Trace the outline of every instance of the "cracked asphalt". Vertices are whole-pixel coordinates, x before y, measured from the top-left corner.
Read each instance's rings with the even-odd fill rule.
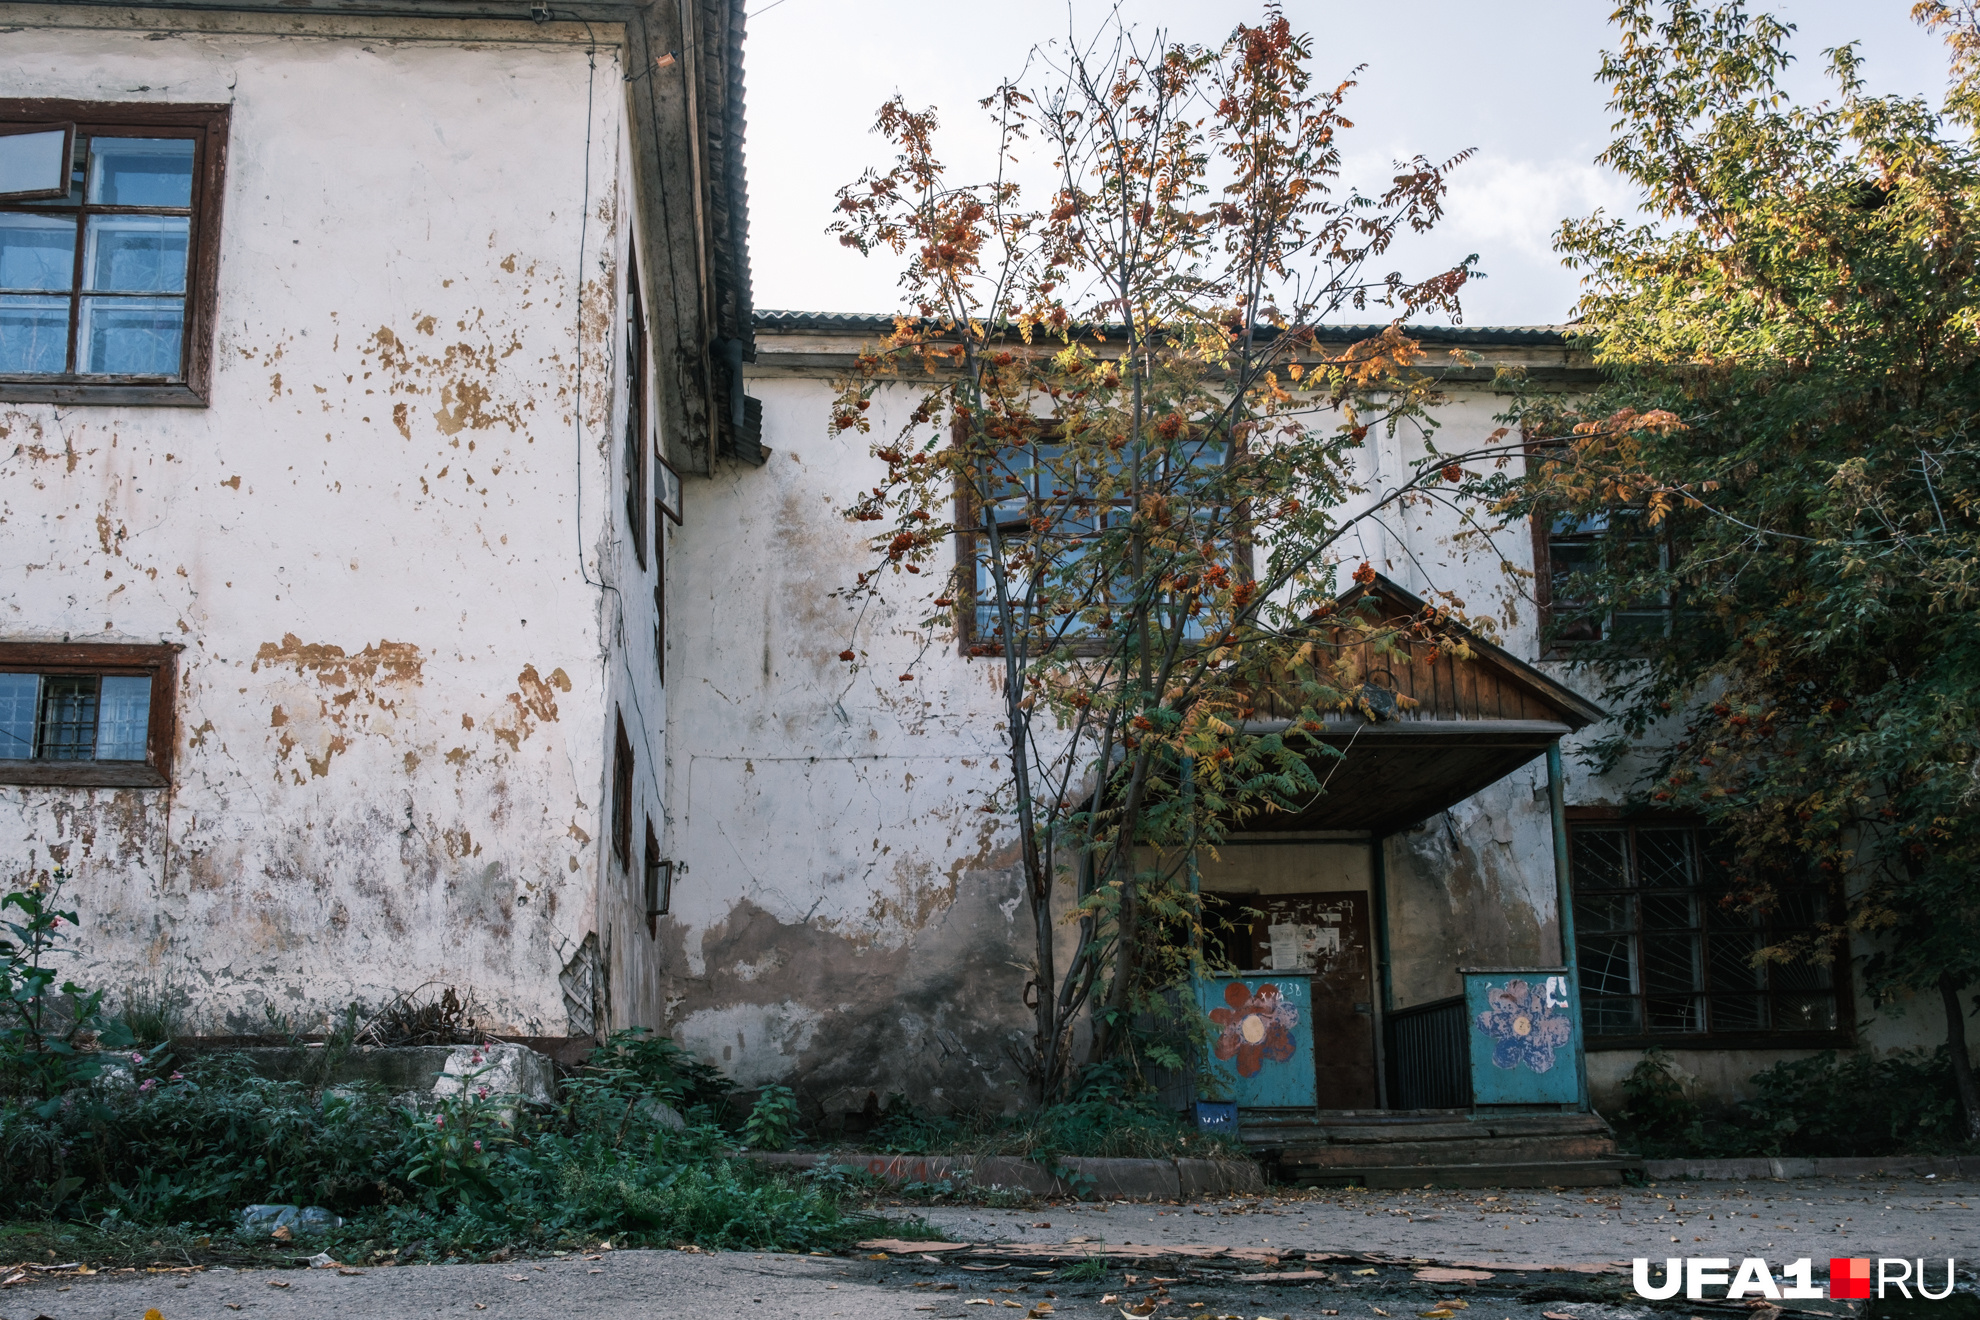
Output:
[[[1227,1268],[1108,1268],[1102,1277],[1025,1263],[973,1268],[919,1255],[884,1260],[763,1253],[618,1250],[509,1262],[337,1270],[207,1270],[190,1274],[111,1273],[35,1280],[0,1292],[0,1320],[142,1320],[151,1309],[167,1320],[288,1320],[292,1317],[398,1320],[434,1315],[476,1320],[571,1320],[571,1316],[849,1320],[985,1320],[1014,1312],[1031,1320],[1097,1320],[1148,1315],[1157,1320],[1413,1320],[1429,1312],[1435,1320],[1646,1320],[1654,1311],[1629,1299],[1621,1276],[1514,1272],[1514,1263],[1599,1265],[1640,1255],[1761,1255],[1778,1264],[1807,1254],[1825,1268],[1827,1255],[1959,1255],[1965,1270],[1980,1239],[1979,1184],[1912,1179],[1680,1184],[1613,1190],[1326,1191],[1177,1205],[1044,1205],[1010,1211],[961,1206],[917,1211],[960,1241],[1264,1246],[1286,1252],[1363,1252],[1501,1268],[1490,1281],[1433,1285],[1414,1278],[1414,1265],[1321,1264],[1326,1280],[1257,1281]],[[1847,1304],[1834,1304],[1816,1313],[1846,1316]],[[1310,1268],[1294,1257],[1280,1271]]]
[[[940,1206],[926,1216],[955,1240],[1065,1242],[1084,1237],[1119,1244],[1199,1243],[1282,1248],[1289,1251],[1370,1251],[1431,1258],[1586,1264],[1661,1255],[1764,1256],[1770,1260],[1838,1256],[1980,1254],[1980,1181],[1902,1177],[1736,1182],[1673,1182],[1650,1187],[1606,1189],[1322,1190],[1277,1196],[1234,1198],[1189,1206],[1061,1205],[1050,1213]]]

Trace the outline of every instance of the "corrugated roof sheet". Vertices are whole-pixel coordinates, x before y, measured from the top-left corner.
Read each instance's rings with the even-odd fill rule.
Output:
[[[1520,326],[1458,326],[1415,325],[1403,327],[1412,338],[1424,343],[1451,344],[1512,344],[1566,348],[1571,327],[1558,325]],[[754,312],[755,329],[767,333],[854,333],[885,334],[892,329],[895,317],[893,313],[852,313],[767,309]],[[1348,342],[1369,338],[1384,331],[1385,324],[1321,326],[1315,331],[1320,340]]]

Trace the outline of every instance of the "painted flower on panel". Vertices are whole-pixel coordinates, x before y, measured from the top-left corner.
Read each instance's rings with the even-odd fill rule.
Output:
[[[1555,1065],[1555,1051],[1568,1045],[1572,1037],[1572,1025],[1564,1014],[1558,1013],[1544,990],[1524,980],[1514,979],[1502,986],[1489,989],[1486,994],[1487,1010],[1476,1017],[1477,1027],[1496,1041],[1492,1060],[1497,1067],[1509,1069],[1523,1066],[1536,1074],[1548,1072]]]
[[[1208,1016],[1222,1030],[1214,1046],[1214,1056],[1220,1060],[1236,1059],[1237,1072],[1244,1077],[1256,1076],[1265,1061],[1284,1062],[1292,1057],[1296,1049],[1291,1029],[1298,1023],[1298,1011],[1282,1000],[1277,984],[1263,984],[1253,991],[1240,982],[1233,982],[1225,989],[1226,1008],[1213,1009]]]

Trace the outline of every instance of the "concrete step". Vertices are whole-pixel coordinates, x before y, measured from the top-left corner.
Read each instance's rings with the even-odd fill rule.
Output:
[[[1613,1140],[1605,1134],[1553,1135],[1515,1137],[1494,1137],[1481,1133],[1472,1140],[1343,1145],[1288,1145],[1278,1154],[1281,1166],[1320,1168],[1355,1167],[1435,1167],[1478,1164],[1514,1164],[1589,1160],[1613,1156],[1616,1152]]]
[[[1412,1166],[1284,1167],[1281,1176],[1301,1186],[1333,1186],[1354,1184],[1380,1189],[1400,1189],[1426,1186],[1478,1188],[1495,1187],[1566,1187],[1621,1186],[1626,1172],[1641,1169],[1640,1161],[1612,1159],[1526,1162],[1506,1162]]]

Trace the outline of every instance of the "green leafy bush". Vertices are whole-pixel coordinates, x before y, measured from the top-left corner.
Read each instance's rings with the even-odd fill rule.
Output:
[[[67,873],[57,867],[48,881],[0,896],[0,994],[0,1096],[28,1097],[45,1117],[55,1112],[67,1090],[100,1077],[111,1058],[86,1046],[128,1047],[129,1031],[102,1011],[103,991],[86,991],[66,979],[57,989],[53,959],[74,954],[66,945],[79,916],[59,907],[60,890]]]
[[[713,1118],[730,1086],[720,1073],[643,1030],[617,1033],[565,1082],[558,1106],[532,1108],[468,1087],[436,1105],[410,1105],[372,1085],[327,1086],[328,1062],[357,1036],[355,1009],[303,1081],[257,1076],[241,1055],[211,1054],[180,1060],[164,1045],[133,1049],[122,1023],[102,1011],[102,994],[57,981],[49,967],[77,920],[57,907],[53,886],[9,894],[0,903],[8,934],[0,949],[0,1202],[16,1215],[81,1221],[108,1233],[123,1224],[230,1230],[246,1204],[320,1204],[351,1221],[328,1244],[405,1243],[399,1258],[477,1251],[531,1241],[691,1241],[710,1246],[794,1249],[834,1245],[872,1232],[873,1222],[850,1211],[851,1183],[778,1176],[735,1157],[733,1138]],[[796,1135],[797,1105],[789,1088],[770,1088],[744,1126],[750,1144],[780,1149]]]
[[[743,1127],[743,1140],[752,1149],[774,1152],[789,1150],[794,1143],[798,1132],[799,1109],[793,1091],[786,1086],[770,1086],[762,1089]]]
[[[1637,1152],[1650,1157],[1772,1157],[1877,1156],[1955,1151],[1966,1148],[1948,1057],[1943,1047],[1933,1052],[1913,1051],[1883,1055],[1827,1053],[1774,1065],[1751,1078],[1752,1097],[1736,1105],[1701,1104],[1686,1095],[1663,1050],[1650,1050],[1623,1082],[1626,1100],[1617,1122],[1620,1134]]]

